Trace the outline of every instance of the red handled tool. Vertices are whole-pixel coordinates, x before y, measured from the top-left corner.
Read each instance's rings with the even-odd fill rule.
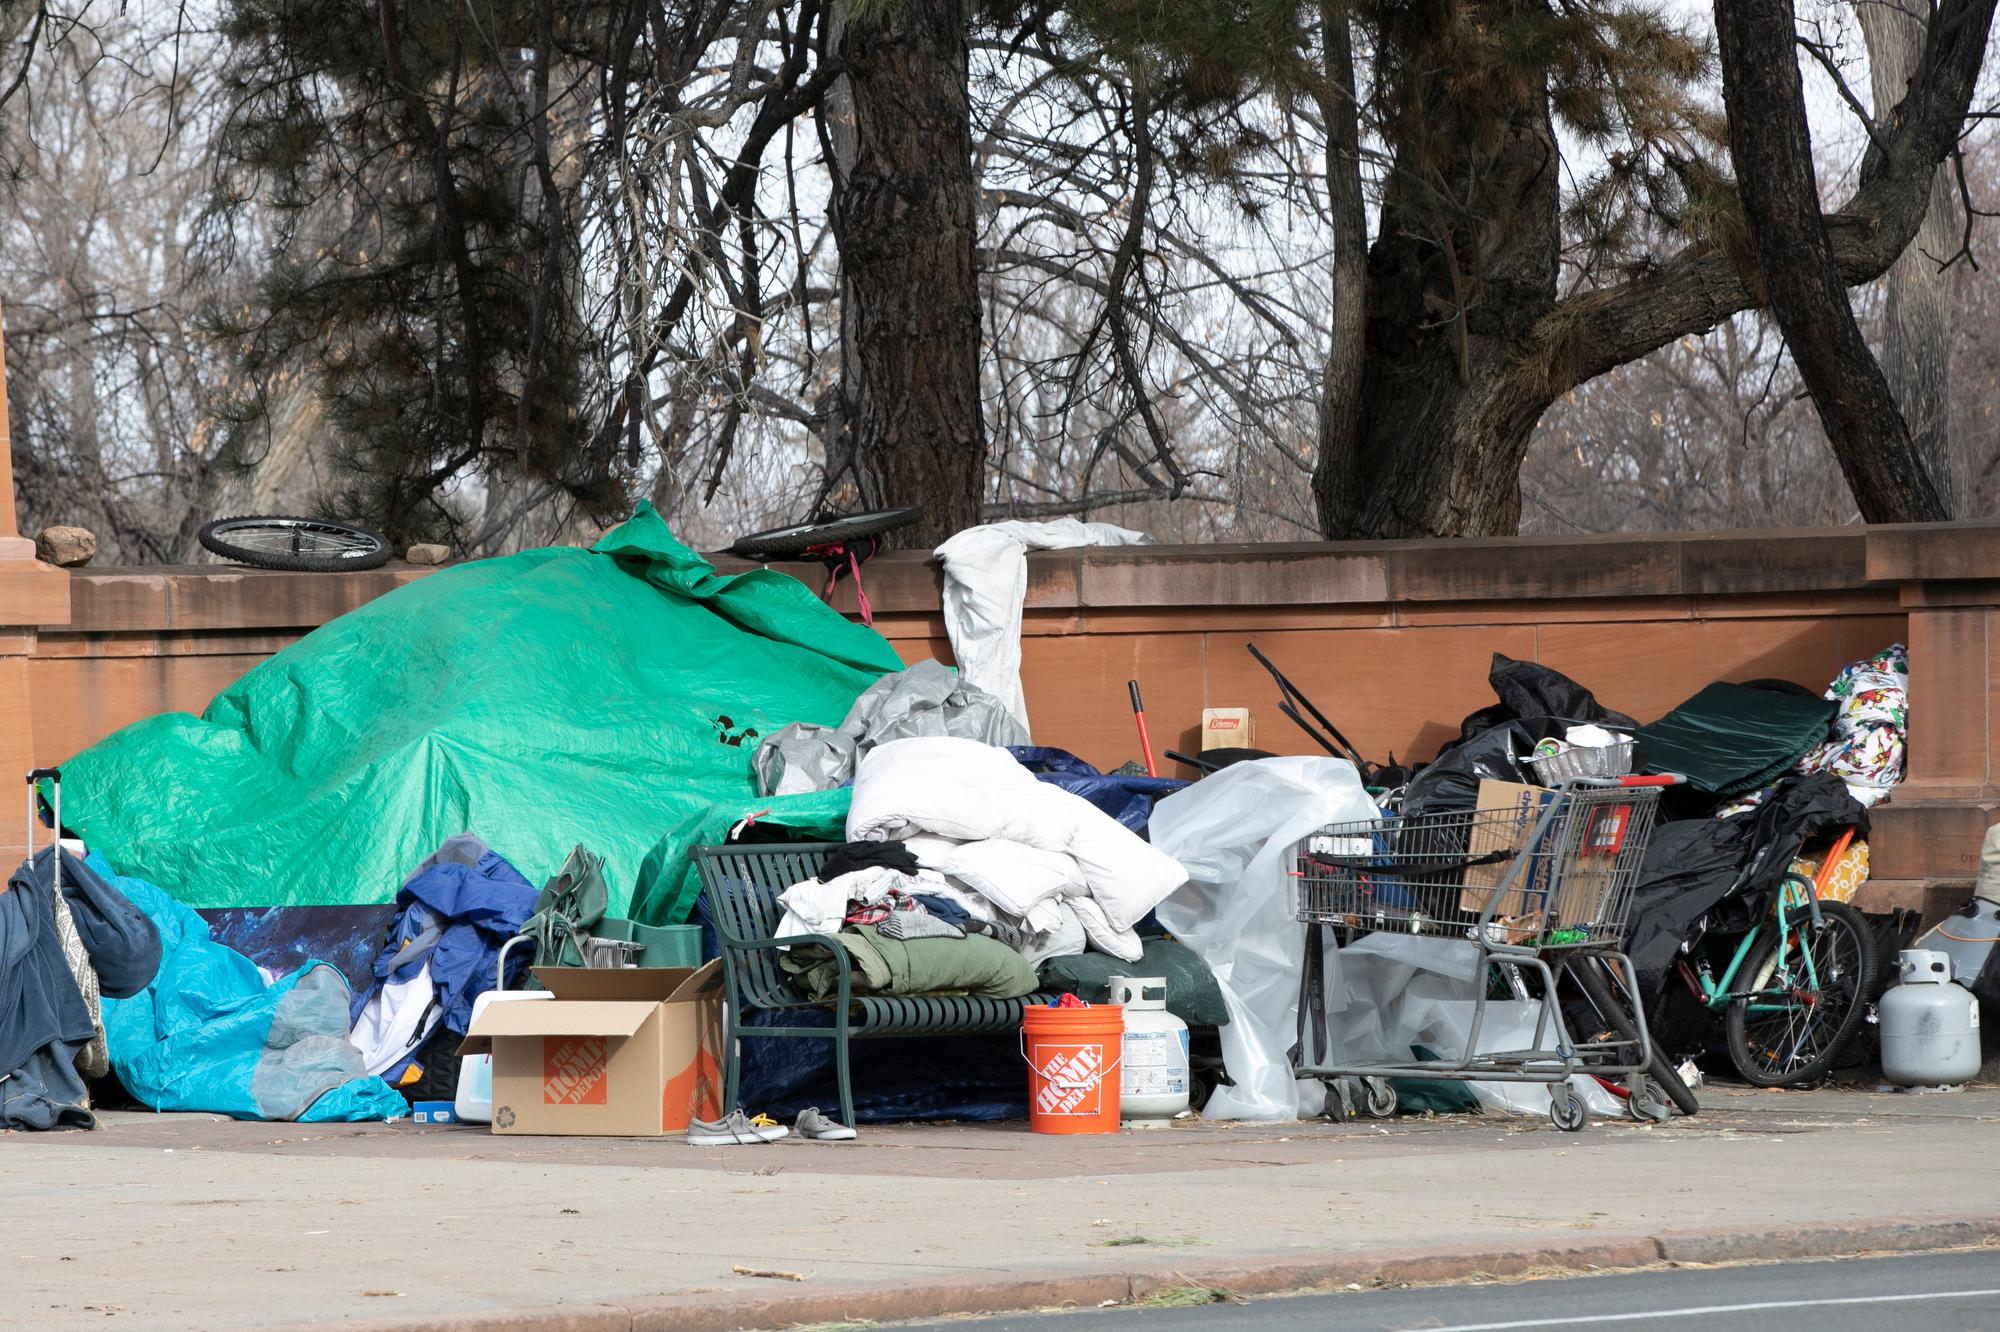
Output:
[[[1149,777],[1157,777],[1158,775],[1142,704],[1139,686],[1137,680],[1129,680],[1128,685],[1130,699],[1136,723],[1146,770]]]

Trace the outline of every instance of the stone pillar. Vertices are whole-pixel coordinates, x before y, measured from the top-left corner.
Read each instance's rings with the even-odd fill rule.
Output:
[[[1908,762],[1905,779],[1889,802],[1876,811],[1877,834],[1870,844],[1884,853],[1872,869],[1875,879],[1926,883],[1925,914],[1932,918],[1958,905],[1976,871],[1980,842],[1987,827],[2000,819],[2000,774],[1995,765],[1995,744],[2000,735],[2000,676],[1993,649],[2000,646],[2000,526],[1959,524],[1870,528],[1866,570],[1870,582],[1895,584],[1907,613],[1911,676]]]

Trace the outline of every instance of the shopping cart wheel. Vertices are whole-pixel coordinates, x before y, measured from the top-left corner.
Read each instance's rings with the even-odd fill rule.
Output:
[[[1392,1118],[1396,1113],[1398,1106],[1398,1094],[1392,1083],[1385,1079],[1376,1077],[1365,1077],[1363,1081],[1365,1092],[1364,1110],[1371,1118],[1382,1119]]]
[[[1354,1116],[1354,1102],[1349,1078],[1322,1078],[1321,1082],[1325,1092],[1325,1104],[1320,1116],[1331,1123],[1348,1123]]]
[[[1663,1122],[1670,1118],[1673,1112],[1673,1107],[1663,1090],[1646,1074],[1633,1074],[1626,1079],[1627,1092],[1626,1109],[1634,1120],[1644,1123]]]
[[[1557,1129],[1566,1132],[1574,1132],[1583,1128],[1588,1118],[1587,1110],[1582,1100],[1566,1081],[1551,1085],[1550,1120]]]

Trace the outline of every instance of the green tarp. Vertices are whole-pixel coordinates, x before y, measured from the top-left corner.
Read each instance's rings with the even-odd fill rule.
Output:
[[[860,691],[901,664],[882,637],[826,608],[801,582],[763,569],[727,578],[678,541],[645,504],[592,551],[559,547],[448,568],[345,614],[260,665],[216,698],[202,716],[162,714],[124,729],[64,764],[63,820],[118,867],[195,907],[345,905],[389,902],[412,867],[451,835],[474,831],[536,882],[555,871],[578,842],[605,856],[612,913],[660,924],[685,920],[697,889],[684,855],[691,844],[719,839],[742,814],[768,810],[767,821],[838,836],[847,792],[760,800],[750,770],[757,739],[797,720],[837,726]]]

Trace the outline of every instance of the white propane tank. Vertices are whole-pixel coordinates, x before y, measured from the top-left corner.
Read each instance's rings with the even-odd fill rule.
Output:
[[[1906,1086],[1936,1086],[1965,1083],[1978,1073],[1981,1063],[1978,1001],[1967,989],[1952,983],[1951,961],[1943,952],[1915,949],[1899,952],[1900,983],[1885,993],[1877,1009],[1883,1071],[1888,1080]]]
[[[1109,982],[1109,1002],[1124,1008],[1120,1107],[1121,1119],[1128,1121],[1166,1121],[1186,1110],[1190,1103],[1189,1038],[1186,1023],[1166,1010],[1167,983],[1164,977],[1112,977]]]

